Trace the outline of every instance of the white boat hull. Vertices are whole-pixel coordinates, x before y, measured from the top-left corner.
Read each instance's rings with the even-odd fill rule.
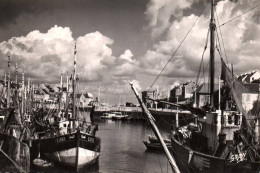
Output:
[[[59,163],[59,164],[71,167],[75,167],[76,166],[79,168],[92,164],[96,162],[100,154],[101,153],[79,147],[78,149],[77,148],[73,148],[61,151],[57,151],[52,153],[46,153],[43,155],[47,158],[46,159],[53,161],[55,163]],[[78,158],[77,155],[77,150],[78,150]]]
[[[58,165],[62,165],[73,168],[77,170],[82,167],[95,163],[99,157],[100,151],[100,138],[78,131],[77,132],[56,137],[52,138],[40,139],[33,141],[33,152],[40,152],[41,156],[45,159]]]

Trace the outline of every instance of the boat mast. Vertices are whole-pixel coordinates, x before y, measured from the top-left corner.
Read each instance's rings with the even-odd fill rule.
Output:
[[[60,91],[62,92],[63,83],[62,79],[62,75],[63,75],[61,71],[60,80]]]
[[[66,96],[65,111],[65,115],[68,120],[69,116],[68,118],[68,112],[69,100],[69,96],[68,98],[69,92],[69,78],[68,73],[67,71],[67,74],[66,79],[67,79],[66,83],[67,81],[66,86]]]
[[[28,113],[30,109],[30,103],[31,99],[30,101],[31,97],[30,95],[31,93],[30,80],[30,76],[28,79],[28,83],[27,86],[28,84],[27,88],[28,86],[27,90],[28,94],[27,92],[27,100],[26,103],[27,101],[26,108],[26,113]]]
[[[136,97],[144,112],[149,123],[150,123],[151,127],[162,146],[166,155],[167,158],[171,166],[174,173],[180,173],[180,171],[174,159],[168,149],[157,127],[155,123],[155,119],[154,118],[147,108],[144,103],[141,99],[136,89],[133,85],[134,84],[130,83],[132,89]]]
[[[100,85],[99,83],[99,88],[98,99],[98,103],[101,104],[100,91]]]
[[[5,92],[4,97],[6,100],[7,96],[6,93],[7,81],[7,77],[5,72],[4,77],[4,92]]]
[[[73,104],[72,102],[73,106],[73,132],[75,129],[75,122],[76,116],[75,99],[75,95],[76,79],[76,53],[77,55],[76,47],[76,43],[75,41],[74,54],[74,62],[73,77],[72,85],[73,93]]]
[[[8,56],[8,79],[7,94],[7,108],[11,107],[10,106],[10,79],[11,81],[10,76],[10,56]]]
[[[16,61],[15,72],[15,79],[16,85],[15,89],[16,87],[16,91],[17,93],[18,85],[17,87],[18,83],[18,79],[17,76],[18,70],[17,63]]]
[[[215,29],[216,29],[214,13],[214,0],[211,0],[211,12],[210,29],[210,107],[213,108],[214,106],[214,85],[215,69],[214,65],[215,53]]]
[[[21,105],[22,104],[21,109],[21,113],[23,116],[24,112],[24,91],[25,93],[24,88],[24,70],[23,68],[22,77],[22,101]]]
[[[19,110],[18,96],[18,86],[17,85],[18,81],[17,76],[18,70],[17,63],[16,61],[15,68],[15,90],[14,105],[16,107],[18,107],[18,110]],[[20,114],[20,112],[18,111],[18,116],[21,117]]]
[[[60,112],[61,108],[61,101],[63,92],[63,88],[62,77],[62,73],[61,71],[60,79],[60,83],[59,96],[59,111],[57,112]]]
[[[19,99],[18,96],[19,98],[18,94],[19,96],[18,91],[18,76],[17,78],[18,72],[18,66],[16,61],[15,70],[15,104],[18,108],[19,110]]]

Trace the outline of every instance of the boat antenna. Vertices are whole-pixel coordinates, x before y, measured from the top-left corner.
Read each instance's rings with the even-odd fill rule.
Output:
[[[77,52],[76,47],[76,43],[75,41],[74,54],[74,62],[73,77],[72,81],[73,97],[73,105],[72,103],[73,107],[73,132],[75,129],[75,124],[76,112],[75,108],[76,110],[75,103],[75,98],[76,100],[75,95],[76,79],[76,58]]]
[[[216,27],[215,23],[214,8],[214,0],[211,0],[211,11],[210,28],[210,107],[213,108],[214,106],[214,87],[215,67],[214,61],[215,57],[215,33]]]

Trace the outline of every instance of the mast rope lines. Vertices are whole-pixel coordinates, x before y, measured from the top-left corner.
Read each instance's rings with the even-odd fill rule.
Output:
[[[223,50],[224,48],[225,57],[228,65],[228,60],[224,44],[224,41],[222,35],[221,29],[220,27],[230,22],[239,17],[240,17],[245,14],[251,11],[260,6],[260,3],[250,9],[230,20],[220,25],[219,23],[218,16],[215,8],[215,13],[217,20],[218,24],[218,28],[220,29],[216,29],[217,36],[217,40],[216,40],[218,44],[216,44],[216,48],[220,56],[220,60],[221,58],[223,61],[223,56],[221,52],[222,52],[221,48],[220,41],[218,33],[219,30],[220,34],[220,37],[222,42]],[[259,116],[260,109],[260,105],[258,103],[257,106],[255,114],[257,116]],[[260,100],[260,91],[257,91],[258,93],[257,102],[259,102]],[[257,90],[253,90],[255,91]]]
[[[219,23],[218,16],[216,12],[216,8],[215,10],[215,14],[217,18],[218,27],[216,27],[217,34],[217,40],[219,43],[219,50],[217,47],[217,49],[219,53],[221,58],[223,59],[222,56],[221,52],[221,50],[222,52],[221,47],[218,34],[218,30],[217,28],[219,28],[219,30],[222,43],[222,44],[224,51],[227,64],[228,64],[228,61],[226,51],[224,44],[223,38],[222,35],[221,29],[220,27],[224,26],[225,24],[229,23],[234,20],[251,11],[260,6],[260,3],[255,6],[246,11],[239,15],[231,19],[226,22],[225,22],[220,25]]]
[[[204,65],[203,61],[205,52],[207,49],[208,42],[209,34],[210,29],[208,29],[208,31],[205,43],[204,49],[202,55],[201,61],[198,74],[197,75],[196,83],[195,83],[197,86],[199,81],[201,69],[202,67],[201,67],[203,63],[203,67],[205,66]],[[201,79],[203,77],[206,69],[207,68],[203,68],[203,74],[202,73]]]
[[[249,12],[260,6],[260,3],[255,6],[246,11],[239,15],[225,22],[218,26],[219,27],[223,26],[228,23],[229,23],[234,20]]]
[[[202,10],[201,12],[191,27],[183,39],[180,43],[178,47],[177,47],[172,55],[163,68],[154,81],[149,88],[147,92],[151,91],[150,90],[158,79],[162,74],[162,73],[165,69],[174,56],[177,52],[187,37],[195,25],[199,19],[201,15],[207,6],[207,4]]]
[[[219,39],[220,41],[219,37],[218,32],[219,31],[221,39],[224,52],[227,64],[229,63],[228,60],[225,47],[224,42],[222,35],[222,33],[219,23],[218,14],[217,16],[216,6],[214,6],[215,10],[214,9],[217,21],[217,23],[219,27],[216,27],[216,31],[217,37],[216,41],[218,42],[219,46],[220,52],[222,52],[220,43]],[[221,57],[223,56],[221,55],[220,55]],[[217,48],[217,43],[216,46]]]

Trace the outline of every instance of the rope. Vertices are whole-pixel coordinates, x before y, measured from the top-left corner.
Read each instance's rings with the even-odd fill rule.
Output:
[[[208,29],[207,37],[206,40],[204,50],[202,54],[202,57],[200,65],[199,70],[196,81],[196,86],[198,83],[199,77],[200,75],[201,67],[203,63],[204,55],[207,48],[208,41],[209,35],[209,33],[210,29]]]
[[[150,90],[161,75],[162,73],[165,69],[174,56],[177,52],[179,48],[180,48],[182,44],[185,40],[195,25],[203,12],[207,6],[205,6],[195,21],[185,36],[181,42],[172,55],[163,68],[159,74],[149,88],[147,92],[151,91]]]
[[[219,27],[220,27],[234,20],[239,17],[240,17],[245,14],[251,11],[259,6],[260,6],[260,3],[250,9],[235,17],[231,19],[226,22],[222,23]]]
[[[224,44],[224,43],[222,35],[221,28],[219,27],[220,34],[223,48],[224,49],[225,57],[228,65],[228,61],[226,51]],[[215,13],[217,20],[218,26],[219,24],[218,16],[216,10],[216,6],[215,9]],[[217,38],[219,42],[219,39],[218,32],[216,32],[217,34]],[[221,51],[220,41],[219,43],[220,51]]]
[[[167,163],[167,173],[168,173],[168,161],[166,157]]]
[[[160,160],[158,156],[158,153],[156,152],[157,157],[160,167],[162,173],[163,173],[163,170],[161,165]]]

